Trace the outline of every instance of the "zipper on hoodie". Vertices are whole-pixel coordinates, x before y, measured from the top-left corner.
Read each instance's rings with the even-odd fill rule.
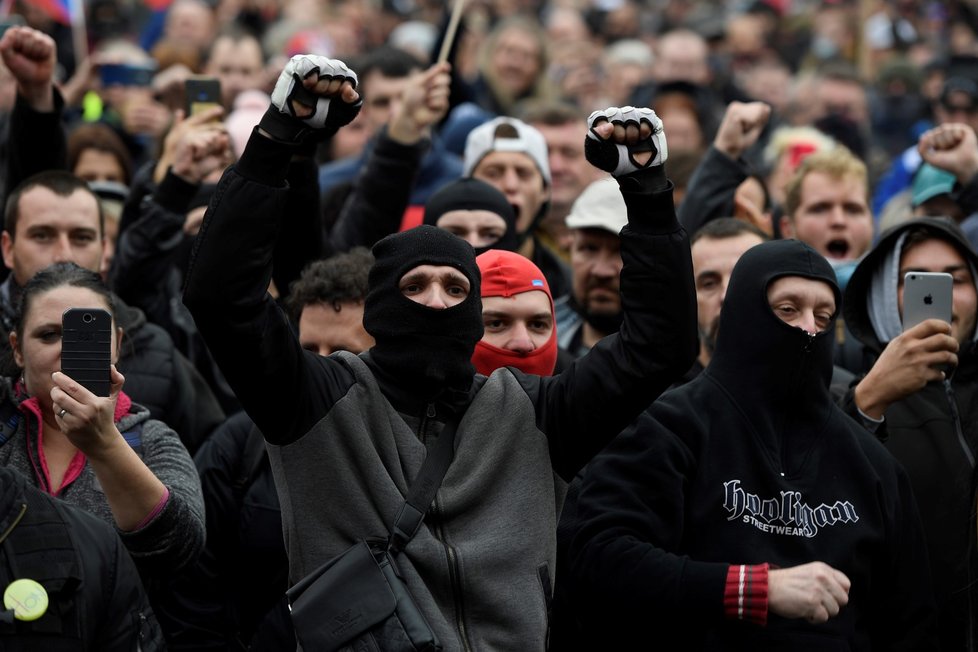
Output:
[[[957,406],[954,391],[950,379],[946,378],[943,382],[956,434],[959,442],[971,467],[975,468],[975,459],[974,454],[969,445],[963,431]]]
[[[436,538],[444,547],[448,563],[450,584],[452,589],[455,617],[455,624],[464,652],[470,652],[472,647],[468,639],[467,630],[464,619],[464,606],[463,593],[461,585],[461,573],[456,550],[447,542],[442,524],[441,513],[437,493],[429,512],[429,527],[434,529]],[[422,420],[420,429],[422,442],[427,448],[428,421],[436,417],[436,410],[434,404],[428,404]]]
[[[449,577],[452,590],[455,615],[455,624],[464,652],[470,652],[472,647],[469,641],[464,616],[464,601],[461,583],[461,571],[459,566],[457,553],[452,545],[447,542],[441,520],[441,513],[438,499],[436,496],[432,509],[432,524],[435,528],[436,536],[445,548],[449,571]]]
[[[795,384],[798,385],[798,379],[802,377],[807,370],[810,360],[810,354],[817,334],[808,333],[806,330],[807,340],[802,349],[803,356],[800,362],[800,367],[796,376]],[[783,478],[787,476],[787,447],[786,443],[789,439],[783,431],[786,425],[782,424],[781,429],[782,430],[781,437],[780,456],[781,468],[778,475]]]

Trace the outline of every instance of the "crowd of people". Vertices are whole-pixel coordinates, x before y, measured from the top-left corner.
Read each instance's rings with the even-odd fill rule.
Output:
[[[373,555],[390,557],[438,650],[931,650],[978,651],[978,5],[917,0],[672,0],[523,3],[468,0],[456,30],[449,5],[419,0],[389,2],[277,0],[91,0],[82,18],[54,3],[12,0],[0,39],[0,192],[4,199],[0,317],[6,332],[0,390],[0,555],[5,595],[0,647],[15,650],[319,650],[323,628],[342,649],[396,649],[339,589],[312,614],[343,604],[340,627],[308,626],[310,587],[365,542]],[[105,311],[112,318],[108,396],[98,395],[61,369],[62,314],[73,307]],[[906,322],[905,276],[926,272],[950,277],[949,317]],[[202,78],[220,91],[203,101],[188,94]],[[431,467],[445,459],[444,478],[431,487]]]

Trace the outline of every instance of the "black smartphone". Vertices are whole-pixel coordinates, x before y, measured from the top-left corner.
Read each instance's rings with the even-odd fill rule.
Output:
[[[118,85],[123,86],[147,87],[151,85],[153,77],[156,72],[156,64],[148,65],[120,64],[100,64],[98,68],[101,84],[105,87]]]
[[[214,106],[221,106],[221,90],[220,81],[216,77],[198,76],[193,76],[185,79],[185,115],[190,116]]]
[[[107,310],[96,308],[71,308],[63,312],[61,366],[62,372],[88,389],[97,396],[110,396],[110,379],[112,318]]]

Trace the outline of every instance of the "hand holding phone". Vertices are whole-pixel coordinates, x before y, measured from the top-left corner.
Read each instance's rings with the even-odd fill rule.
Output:
[[[221,90],[220,81],[216,77],[192,76],[185,80],[185,116],[191,116],[205,111],[210,108],[222,106]]]
[[[952,276],[947,273],[917,272],[907,272],[904,277],[903,290],[903,331],[907,330],[927,319],[940,319],[950,324],[952,318],[952,304],[953,282]]]
[[[112,318],[107,310],[96,308],[70,308],[63,313],[61,367],[62,372],[97,396],[109,397],[110,393],[111,381],[110,381]]]

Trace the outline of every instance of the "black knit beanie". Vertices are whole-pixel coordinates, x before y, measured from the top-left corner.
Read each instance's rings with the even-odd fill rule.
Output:
[[[376,261],[369,273],[363,324],[376,341],[370,357],[387,373],[428,398],[433,398],[446,389],[468,389],[475,371],[470,360],[475,346],[483,334],[480,291],[480,274],[472,247],[467,242],[444,230],[426,224],[407,231],[387,236],[375,244],[372,251]],[[471,290],[464,301],[445,309],[434,309],[411,300],[400,292],[399,281],[409,271],[420,265],[446,265],[458,270],[469,280]]]
[[[423,223],[435,227],[439,218],[449,212],[459,210],[485,210],[500,216],[506,224],[506,230],[502,237],[490,246],[477,248],[475,254],[479,255],[490,249],[501,249],[514,252],[518,246],[518,236],[516,232],[516,214],[503,193],[490,184],[474,178],[463,178],[448,184],[431,196],[425,206]]]

